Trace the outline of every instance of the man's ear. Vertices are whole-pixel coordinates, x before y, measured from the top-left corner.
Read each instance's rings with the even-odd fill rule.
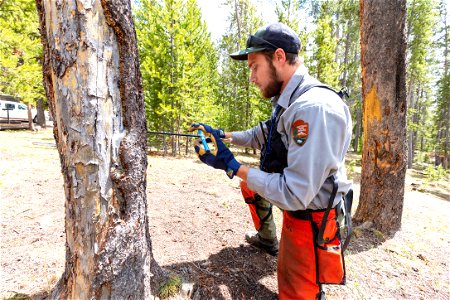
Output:
[[[286,55],[283,49],[279,48],[274,52],[274,57],[277,62],[285,62],[286,60]]]

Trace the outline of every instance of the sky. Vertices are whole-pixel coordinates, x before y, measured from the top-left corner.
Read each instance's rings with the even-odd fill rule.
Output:
[[[207,24],[209,30],[211,34],[213,41],[217,41],[227,30],[227,19],[230,13],[229,9],[223,5],[221,5],[222,0],[196,0],[202,11],[202,15]],[[263,20],[267,23],[275,22],[277,20],[275,12],[275,7],[274,0],[251,0],[255,6],[257,6],[262,15]]]
[[[207,24],[209,30],[211,34],[213,41],[217,41],[225,32],[227,28],[227,18],[230,13],[229,9],[221,4],[224,0],[197,0],[197,2],[201,8],[203,17]],[[274,22],[277,20],[275,12],[275,4],[277,0],[251,0],[261,13],[264,23],[269,23]],[[450,1],[447,1],[447,10],[450,11]],[[450,14],[447,15],[448,19],[450,19]]]

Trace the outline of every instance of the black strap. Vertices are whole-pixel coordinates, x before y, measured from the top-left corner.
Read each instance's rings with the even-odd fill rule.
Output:
[[[319,212],[326,212],[326,209],[314,210],[309,209],[305,210],[289,211],[286,211],[289,215],[297,219],[304,220],[312,220],[312,213]]]
[[[260,125],[264,140],[264,145],[268,144],[267,143],[267,138],[264,131],[263,122],[259,122],[259,126]]]
[[[244,200],[246,204],[251,205],[249,204],[255,205],[257,211],[266,211],[268,212],[266,216],[264,218],[260,218],[260,222],[262,223],[266,222],[268,218],[272,215],[272,210],[273,206],[270,202],[268,207],[265,207],[258,205],[258,201],[259,202],[264,199],[258,194],[255,194],[255,196],[246,198]],[[260,217],[259,215],[258,213],[258,217]]]
[[[327,243],[330,240],[324,240],[323,236],[330,211],[331,211],[338,188],[338,185],[335,179],[334,175],[332,175],[329,177],[332,182],[333,186],[333,188],[332,192],[330,196],[328,205],[323,217],[319,231],[317,238],[317,244],[320,245]]]
[[[345,87],[342,87],[340,91],[339,90],[338,95],[342,98],[340,99],[344,99],[344,97],[345,97],[349,98],[348,89],[348,88],[344,86]]]
[[[345,216],[345,223],[347,227],[347,233],[346,238],[343,244],[342,249],[343,253],[345,251],[350,241],[351,236],[352,232],[352,223],[351,212],[353,197],[353,191],[354,190],[350,189],[344,198]]]
[[[272,137],[273,133],[273,130],[277,130],[276,128],[278,124],[279,114],[281,110],[281,106],[277,105],[271,117],[270,121],[270,125],[268,137],[267,137],[265,145],[264,152],[261,159],[260,160],[260,169],[263,170],[264,168],[265,161],[268,156],[271,152],[272,151],[271,146]]]

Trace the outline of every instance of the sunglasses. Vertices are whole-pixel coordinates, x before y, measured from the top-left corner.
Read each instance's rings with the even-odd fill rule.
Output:
[[[274,49],[275,50],[281,47],[279,47],[265,40],[260,38],[253,35],[251,35],[247,40],[246,44],[246,48],[256,47],[267,46]]]

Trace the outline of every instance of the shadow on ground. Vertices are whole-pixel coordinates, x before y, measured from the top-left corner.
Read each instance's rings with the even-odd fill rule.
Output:
[[[267,283],[264,284],[260,282],[265,276],[276,276],[276,258],[262,252],[250,246],[242,246],[233,248],[229,247],[223,249],[219,252],[210,256],[207,260],[194,261],[162,266],[165,270],[170,270],[182,276],[185,281],[189,281],[195,283],[190,297],[197,299],[277,299],[277,294],[272,290],[276,290],[276,286],[268,288]]]

